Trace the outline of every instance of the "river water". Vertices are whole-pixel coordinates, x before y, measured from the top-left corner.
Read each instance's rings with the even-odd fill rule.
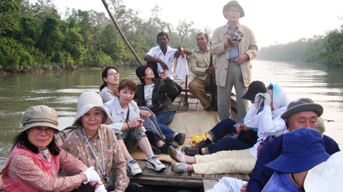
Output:
[[[77,100],[81,93],[88,91],[99,91],[99,87],[102,83],[100,70],[87,70],[85,71],[74,71],[52,72],[21,74],[7,74],[0,77],[0,157],[7,157],[11,150],[13,138],[22,130],[21,119],[23,114],[28,107],[42,104],[47,105],[55,109],[59,116],[60,127],[67,127],[76,113],[76,106]],[[302,63],[300,64],[295,63],[275,62],[255,60],[253,63],[253,80],[261,80],[267,85],[271,82],[278,83],[285,89],[291,100],[303,97],[308,97],[323,105],[324,109],[324,113],[322,116],[325,121],[326,129],[325,133],[337,141],[343,150],[343,119],[341,119],[343,112],[343,78],[341,70],[326,69],[325,67]],[[122,69],[119,69],[121,79],[128,78],[132,79],[138,82],[134,69]]]

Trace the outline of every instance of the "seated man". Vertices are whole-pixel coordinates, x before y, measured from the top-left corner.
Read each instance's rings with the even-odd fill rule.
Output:
[[[281,154],[282,150],[282,142],[284,137],[283,136],[276,137],[266,142],[260,151],[259,157],[253,170],[249,182],[247,183],[241,180],[236,179],[227,177],[223,177],[221,182],[217,184],[217,189],[221,187],[226,189],[225,191],[229,191],[231,189],[236,189],[231,191],[237,191],[240,187],[242,192],[249,191],[260,192],[266,184],[274,172],[274,171],[264,166],[269,163],[275,159]],[[282,116],[287,122],[288,130],[291,131],[306,127],[312,128],[320,130],[324,130],[323,124],[321,128],[317,122],[323,122],[319,118],[323,112],[323,107],[320,105],[315,103],[310,99],[306,98],[302,98],[297,100],[293,101],[288,105],[288,109]],[[330,155],[338,151],[340,151],[337,143],[331,138],[325,135],[322,136],[325,147],[326,152]],[[219,190],[211,190],[211,192],[217,191]],[[224,192],[222,189],[221,192]]]
[[[196,36],[196,40],[198,48],[194,49],[188,59],[189,66],[191,71],[195,75],[193,80],[189,84],[189,88],[191,93],[200,100],[201,103],[205,110],[212,111],[213,106],[211,106],[211,101],[205,90],[210,88],[210,75],[214,76],[213,77],[213,81],[215,81],[214,77],[215,71],[215,67],[213,64],[210,68],[210,54],[208,44],[209,40],[207,34],[203,33],[200,33]]]
[[[157,65],[157,67],[153,67],[158,70],[154,72],[156,78],[157,77],[159,76],[155,73],[158,73],[163,70],[167,70],[167,75],[170,79],[174,80],[173,74],[174,70],[174,64],[175,58],[179,57],[181,53],[181,49],[186,55],[190,55],[191,53],[190,51],[185,49],[179,48],[179,50],[177,49],[172,48],[168,46],[169,42],[169,38],[167,34],[163,32],[160,32],[157,36],[157,42],[158,46],[152,47],[149,51],[144,57],[144,60],[149,62],[151,64]],[[178,93],[174,95],[168,95],[172,102],[174,101],[176,97],[180,94],[182,90],[181,86],[174,82],[175,85],[178,89]]]
[[[307,174],[310,169],[319,164],[326,161],[330,155],[326,153],[321,133],[319,131],[309,128],[302,128],[288,133],[283,136],[282,148],[282,154],[277,158],[265,166],[275,171],[271,178],[265,186],[262,191],[265,192],[274,192],[295,191],[304,192],[304,181]]]
[[[279,136],[274,138],[266,143],[261,149],[259,157],[253,170],[249,181],[247,186],[243,186],[243,190],[250,191],[261,191],[274,172],[273,170],[264,166],[279,157],[282,151],[282,144],[283,136]],[[308,127],[317,129],[317,122],[318,118],[322,115],[323,111],[323,107],[321,105],[314,103],[311,99],[307,98],[303,98],[293,101],[289,104],[288,109],[281,117],[285,119],[287,127],[291,131],[301,128]],[[337,143],[331,138],[325,135],[321,138],[323,139],[326,152],[330,155],[340,150]]]

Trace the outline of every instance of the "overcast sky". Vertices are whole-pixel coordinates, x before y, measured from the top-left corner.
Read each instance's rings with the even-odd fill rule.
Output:
[[[291,41],[295,41],[301,38],[310,38],[316,35],[324,35],[327,31],[339,28],[343,24],[343,20],[339,20],[338,17],[343,17],[343,0],[325,0],[327,1],[309,0],[243,0],[239,1],[245,12],[245,17],[240,19],[240,23],[248,26],[254,31],[259,47],[266,46],[276,43],[285,43]],[[218,27],[224,25],[226,21],[222,13],[223,6],[230,1],[226,0],[199,1],[191,0],[175,0],[171,1],[151,0],[123,0],[123,4],[130,8],[141,11],[140,16],[146,20],[151,14],[151,9],[156,5],[162,8],[161,20],[171,23],[176,26],[180,19],[194,20],[193,28],[204,29],[207,25],[213,30]],[[93,10],[107,13],[101,0],[53,0],[59,13],[63,15],[67,7],[85,10]],[[31,4],[37,0],[29,0]]]

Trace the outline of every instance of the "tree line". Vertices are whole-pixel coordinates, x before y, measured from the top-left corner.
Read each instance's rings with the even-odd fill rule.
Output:
[[[134,66],[139,64],[124,43],[109,17],[106,16],[104,12],[97,12],[93,10],[88,11],[72,9],[67,9],[63,17],[58,12],[52,0],[39,0],[34,4],[30,4],[28,0],[0,0],[0,70],[14,72],[18,72],[29,71],[35,69],[51,70],[62,69],[73,69],[85,67],[101,67],[115,64],[116,66],[123,65],[130,65]],[[147,19],[140,18],[139,12],[128,8],[124,5],[122,0],[108,0],[112,13],[119,24],[122,30],[133,48],[141,59],[143,58],[150,48],[156,45],[156,37],[159,32],[163,31],[169,34],[170,42],[170,46],[175,47],[181,46],[190,49],[196,47],[195,36],[201,31],[207,33],[212,33],[211,29],[207,27],[203,30],[192,28],[194,21],[180,20],[176,27],[169,23],[161,20],[161,8],[156,5],[151,9],[151,16]],[[99,0],[99,4],[103,2]]]
[[[266,47],[261,48],[258,54],[257,59],[278,61],[298,61],[312,63],[321,63],[327,66],[332,67],[343,67],[343,25],[338,29],[327,32],[327,34],[322,36],[315,36],[312,38],[307,39],[303,38],[296,41],[284,44],[277,44]]]

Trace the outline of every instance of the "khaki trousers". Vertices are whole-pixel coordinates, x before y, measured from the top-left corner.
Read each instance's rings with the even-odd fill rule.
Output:
[[[247,89],[244,85],[242,75],[241,69],[239,65],[230,62],[228,68],[226,82],[226,86],[224,87],[217,86],[217,97],[218,111],[220,120],[223,120],[227,118],[230,118],[230,112],[231,96],[232,88],[234,85],[235,89],[237,102],[238,117],[238,121],[244,118],[246,114],[247,111],[248,101],[241,98],[246,93]]]
[[[197,79],[199,78],[194,78],[189,84],[189,88],[191,93],[200,100],[201,103],[205,110],[206,109],[209,107],[210,107],[211,103],[210,97],[208,96],[205,90],[206,89],[210,89],[210,78],[208,75],[207,78],[205,80]]]
[[[250,174],[254,167],[256,162],[256,158],[251,155],[250,149],[246,149],[244,150],[222,151],[213,154],[207,155],[195,155],[196,163],[197,164],[193,164],[194,173],[199,174],[209,174],[232,173],[241,173]]]

